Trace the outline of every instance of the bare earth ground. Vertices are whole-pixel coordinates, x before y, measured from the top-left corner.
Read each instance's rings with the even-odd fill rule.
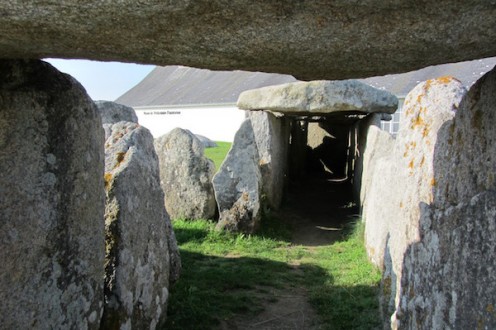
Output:
[[[355,209],[348,203],[351,199],[351,191],[345,184],[314,178],[309,178],[296,187],[292,187],[289,197],[282,209],[277,212],[277,217],[289,223],[293,229],[292,238],[292,244],[301,245],[309,249],[313,249],[317,246],[328,245],[342,238],[342,229],[355,215]],[[271,288],[261,288],[255,292],[264,303],[260,306],[262,311],[255,316],[239,315],[222,323],[220,329],[227,330],[263,329],[261,330],[304,329],[315,330],[324,328],[314,310],[308,301],[307,291],[301,287],[289,287],[282,290],[278,290]],[[297,272],[301,271],[297,265],[293,265],[293,271]]]

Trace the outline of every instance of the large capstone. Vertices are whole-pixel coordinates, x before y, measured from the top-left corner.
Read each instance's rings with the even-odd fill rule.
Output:
[[[211,219],[215,216],[216,210],[216,205],[214,192],[212,184],[212,180],[215,170],[214,162],[204,156],[204,144],[193,134],[187,130],[177,128],[155,140],[155,148],[159,158],[160,166],[160,175],[161,185],[165,195],[165,206],[170,216],[174,219]]]
[[[387,91],[380,90],[355,80],[346,80],[344,81],[323,81],[297,82],[259,88],[246,91],[240,94],[237,104],[238,108],[246,110],[264,110],[294,115],[318,115],[342,112],[347,113],[359,112],[364,113],[393,113],[397,110],[398,101],[396,97]]]
[[[258,227],[261,219],[262,175],[260,171],[259,164],[260,160],[252,124],[250,119],[246,119],[237,132],[234,139],[233,144],[220,169],[213,179],[214,191],[220,214],[220,218],[218,223],[217,228],[224,229],[231,231],[250,233],[254,232]]]
[[[147,129],[135,123],[120,122],[111,126],[111,135],[105,143],[105,182],[106,196],[105,219],[106,242],[105,277],[105,308],[101,327],[109,329],[118,328],[153,329],[164,324],[169,293],[170,277],[178,272],[178,256],[174,254],[175,239],[170,226],[170,221],[163,203],[163,193],[160,186],[158,160],[153,144],[153,137]]]
[[[496,273],[493,268],[496,263],[496,182],[494,175],[496,160],[496,70],[492,70],[476,83],[469,91],[460,104],[454,119],[445,123],[439,132],[435,148],[433,172],[433,199],[429,205],[423,205],[420,220],[420,241],[410,245],[404,255],[400,298],[396,318],[398,328],[443,329],[496,329],[495,311],[496,305]]]
[[[0,327],[7,329],[99,329],[99,322],[103,311],[104,237],[103,213],[104,209],[103,158],[103,132],[100,118],[92,101],[79,83],[67,75],[60,73],[48,64],[40,61],[2,60],[0,64],[0,256],[1,263],[0,282]]]
[[[0,56],[4,58],[41,58],[46,57],[83,58],[164,65],[179,64],[201,68],[289,73],[304,80],[325,79],[343,79],[406,72],[430,65],[496,56],[496,9],[493,1],[485,0],[458,1],[448,0],[413,2],[409,0],[365,1],[293,1],[267,0],[254,2],[217,0],[201,1],[151,1],[141,2],[133,0],[99,1],[63,0],[57,2],[41,0],[11,0],[0,2]]]

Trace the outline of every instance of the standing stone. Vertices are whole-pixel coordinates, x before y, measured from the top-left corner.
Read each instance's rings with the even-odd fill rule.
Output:
[[[95,101],[95,104],[102,119],[102,122],[105,133],[105,139],[106,141],[111,134],[111,126],[116,123],[122,121],[138,123],[138,119],[135,112],[133,108],[124,105],[109,101]]]
[[[496,329],[496,183],[495,176],[496,164],[496,70],[492,70],[475,84],[461,102],[454,120],[447,122],[439,132],[434,159],[434,198],[431,205],[424,205],[420,220],[420,241],[412,244],[404,255],[403,279],[401,283],[401,296],[396,318],[398,328],[439,329]]]
[[[250,119],[246,119],[242,124],[235,136],[232,146],[218,173],[214,176],[213,181],[215,195],[220,213],[220,217],[217,228],[248,233],[252,233],[258,228],[261,218],[261,209],[262,175],[260,171],[259,164],[260,159],[255,140],[255,137]]]
[[[289,120],[283,117],[279,118],[268,112],[247,112],[250,119],[254,134],[256,144],[259,155],[259,164],[263,182],[262,189],[268,206],[274,209],[278,209],[281,204],[286,183],[288,171],[288,158],[290,135],[290,129]]]
[[[404,255],[409,245],[419,240],[420,205],[433,203],[433,190],[438,182],[434,176],[433,158],[439,130],[444,123],[452,119],[466,90],[459,81],[449,76],[424,82],[415,87],[406,97],[401,120],[401,127],[396,140],[394,148],[390,156],[381,158],[374,169],[373,180],[369,190],[364,212],[366,224],[365,235],[367,251],[372,261],[384,270],[383,284],[386,288],[384,292],[390,293],[391,297],[382,297],[385,302],[394,298],[396,309],[399,303],[399,290],[393,289],[401,286]],[[386,310],[385,314],[390,314],[394,310]],[[386,254],[391,258],[383,259]],[[395,321],[396,315],[391,318]]]
[[[218,146],[217,143],[206,137],[202,135],[196,134],[194,135],[201,141],[205,148],[213,148]]]
[[[134,109],[130,107],[117,103],[109,101],[95,101],[98,110],[102,118],[102,124],[114,124],[121,121],[131,122],[138,123],[138,119]]]
[[[355,198],[359,203],[361,209],[363,210],[365,201],[367,201],[367,193],[370,188],[378,159],[389,156],[394,148],[394,139],[389,132],[384,131],[380,128],[383,114],[372,114],[358,121],[354,126],[354,135],[358,137],[357,142],[352,151],[354,162],[354,168],[353,185]]]
[[[105,159],[105,177],[106,201],[105,218],[106,240],[105,281],[105,307],[101,327],[108,329],[153,329],[164,324],[169,293],[169,284],[171,268],[170,241],[174,240],[169,227],[170,221],[163,205],[163,194],[159,181],[158,159],[153,146],[153,138],[148,130],[135,123],[119,122],[111,127],[111,136],[106,140]]]
[[[0,324],[3,329],[98,329],[103,308],[104,240],[103,212],[104,208],[103,155],[103,132],[100,119],[92,101],[85,92],[82,86],[69,76],[61,73],[43,61],[5,60],[0,62],[0,158],[0,258],[1,262],[0,283]]]
[[[155,140],[155,148],[159,158],[160,168],[160,182],[165,195],[165,207],[170,216],[174,219],[182,218],[185,219],[211,219],[215,216],[216,210],[216,206],[215,197],[212,184],[212,178],[215,172],[215,167],[213,162],[204,156],[204,145],[195,135],[188,131],[180,128],[176,128],[167,134],[160,137]]]

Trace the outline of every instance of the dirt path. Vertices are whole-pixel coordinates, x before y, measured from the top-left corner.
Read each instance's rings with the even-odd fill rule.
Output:
[[[309,178],[297,187],[293,187],[285,204],[277,214],[278,218],[288,222],[293,229],[292,244],[301,245],[310,249],[319,246],[328,245],[342,238],[342,227],[354,217],[355,209],[350,205],[351,191],[346,184],[329,181],[325,181],[320,178]],[[255,316],[238,315],[237,317],[224,321],[221,325],[221,330],[245,330],[250,329],[273,330],[291,329],[298,330],[306,329],[311,330],[324,329],[316,313],[308,301],[308,294],[305,288],[300,287],[294,288],[289,287],[283,290],[270,289],[261,291],[256,293],[263,303],[263,311]],[[301,272],[297,265],[290,271]]]
[[[314,310],[308,301],[308,296],[306,291],[300,287],[286,290],[270,290],[269,292],[257,293],[264,302],[263,311],[255,316],[251,316],[241,315],[222,323],[221,330],[246,330],[250,329],[271,330],[307,329],[312,330],[323,329]]]

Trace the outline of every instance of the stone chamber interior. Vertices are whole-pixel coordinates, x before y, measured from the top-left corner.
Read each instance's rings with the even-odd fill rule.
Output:
[[[354,121],[346,117],[329,119],[323,118],[307,118],[294,118],[291,123],[291,133],[289,151],[289,164],[288,168],[289,178],[282,210],[286,219],[295,227],[293,239],[294,243],[315,246],[329,244],[345,237],[350,224],[358,219],[358,210],[353,195],[353,166],[355,153],[353,143]]]

